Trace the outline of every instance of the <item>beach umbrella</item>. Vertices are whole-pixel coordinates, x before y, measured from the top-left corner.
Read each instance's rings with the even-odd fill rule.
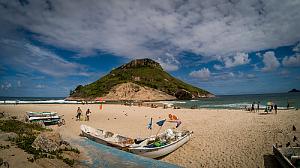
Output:
[[[272,106],[273,104],[273,102],[267,102],[268,107],[269,106]]]

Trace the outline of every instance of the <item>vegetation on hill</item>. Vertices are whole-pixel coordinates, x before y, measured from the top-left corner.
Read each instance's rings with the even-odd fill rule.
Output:
[[[104,96],[109,93],[110,89],[116,85],[123,83],[131,82],[137,84],[141,86],[145,86],[159,90],[176,97],[180,99],[188,99],[197,98],[201,96],[206,96],[210,94],[209,92],[185,83],[184,82],[173,77],[163,70],[159,63],[149,59],[141,59],[139,60],[135,60],[118,68],[111,71],[111,72],[100,79],[92,83],[85,86],[80,85],[74,90],[70,92],[70,97],[85,98],[93,98],[100,97]]]

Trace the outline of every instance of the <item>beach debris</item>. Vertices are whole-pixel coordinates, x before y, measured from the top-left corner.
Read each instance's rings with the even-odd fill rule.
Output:
[[[297,137],[295,136],[293,136],[293,141],[294,143],[297,139]]]
[[[69,145],[69,144],[64,142],[61,137],[59,133],[57,132],[43,132],[35,139],[32,145],[32,147],[36,149],[40,149],[46,151],[55,151],[59,149],[68,147]]]
[[[5,116],[5,112],[0,112],[0,118],[4,118]]]
[[[3,167],[9,168],[9,163],[8,162],[3,160],[3,158],[0,158],[0,166],[2,167],[3,164]]]
[[[296,131],[296,127],[293,125],[292,129],[293,127],[293,131]]]
[[[286,147],[289,147],[290,146],[290,142],[289,141],[286,145]]]
[[[118,118],[113,118],[116,119]]]

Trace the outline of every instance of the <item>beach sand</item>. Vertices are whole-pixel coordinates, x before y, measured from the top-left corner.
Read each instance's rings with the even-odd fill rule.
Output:
[[[168,109],[144,107],[104,104],[102,110],[99,109],[99,105],[93,104],[82,105],[62,104],[32,104],[24,105],[0,105],[0,110],[12,115],[23,117],[26,111],[51,111],[58,112],[66,121],[66,125],[58,128],[58,130],[65,139],[74,139],[79,138],[81,124],[85,124],[96,128],[100,128],[131,137],[146,137],[151,134],[155,134],[159,128],[155,123],[152,132],[146,128],[151,116],[154,121],[167,118],[169,113],[175,114],[182,122],[178,129],[186,129],[194,132],[192,139],[186,144],[160,160],[186,167],[274,167],[278,166],[276,161],[272,155],[272,144],[279,143],[284,145],[289,141],[291,142],[294,135],[300,138],[300,112],[295,110],[285,110],[279,111],[277,115],[272,114],[264,115],[238,110],[214,109]],[[77,107],[80,107],[84,113],[89,108],[92,112],[89,122],[85,121],[75,121]],[[175,127],[174,123],[167,123],[162,127],[162,131],[169,128]],[[296,132],[291,130],[294,124],[298,130]]]

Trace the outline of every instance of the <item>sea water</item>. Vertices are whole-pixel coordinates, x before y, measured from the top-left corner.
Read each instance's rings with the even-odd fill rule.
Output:
[[[203,108],[226,109],[238,109],[247,107],[251,107],[252,103],[256,104],[255,105],[259,102],[260,108],[264,109],[266,106],[267,102],[272,102],[278,106],[278,109],[286,109],[289,103],[289,107],[296,108],[297,110],[300,106],[300,94],[299,92],[295,92],[293,93],[283,93],[263,94],[259,94],[237,95],[220,95],[213,98],[203,98],[196,100],[188,100],[182,101],[184,100],[176,101],[161,101],[161,103],[174,105],[186,108],[192,108],[190,107],[199,108]]]
[[[158,101],[161,103],[168,105],[174,105],[179,106],[185,108],[190,108],[193,106],[197,108],[232,109],[238,109],[248,107],[250,107],[252,103],[260,103],[260,108],[264,109],[267,102],[272,102],[278,106],[278,109],[286,109],[288,103],[290,107],[300,108],[300,92],[295,92],[293,93],[284,93],[262,94],[235,95],[218,95],[213,98],[203,98],[196,100],[190,100],[168,101]],[[66,101],[64,97],[0,97],[0,104],[7,103],[31,104],[77,104],[82,102],[74,101]]]

